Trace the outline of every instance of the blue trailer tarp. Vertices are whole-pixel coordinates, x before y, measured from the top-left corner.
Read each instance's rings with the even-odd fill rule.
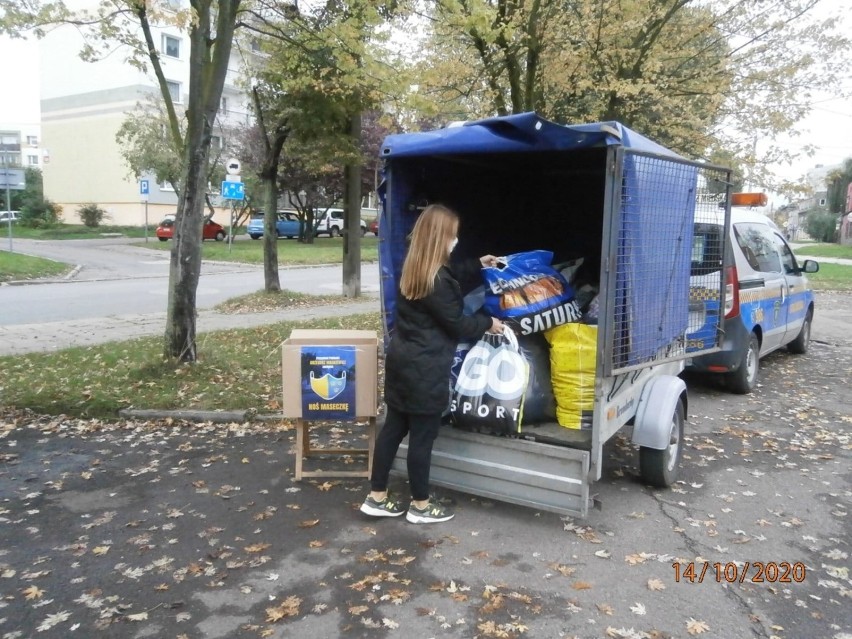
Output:
[[[492,157],[495,169],[506,166],[508,158],[545,156],[557,164],[573,152],[619,145],[631,151],[655,155],[653,162],[635,161],[627,153],[623,168],[622,202],[617,292],[629,307],[616,331],[629,336],[621,364],[636,364],[684,333],[688,315],[689,255],[698,169],[682,162],[684,158],[617,122],[565,125],[548,122],[533,112],[515,115],[469,122],[432,131],[387,136],[382,146],[381,155],[386,161],[386,182],[379,188],[384,207],[379,253],[386,335],[392,328],[396,289],[406,250],[406,238],[417,216],[411,205],[417,196],[416,176],[421,168],[446,160],[454,160],[452,176],[465,171],[465,161],[475,162],[479,171]],[[649,249],[653,244],[642,241],[657,228],[683,228],[683,242],[662,259],[659,250]],[[661,171],[668,184],[666,192],[657,187]],[[599,219],[603,220],[603,193]],[[552,248],[547,245],[528,248]],[[555,244],[560,237],[551,237]]]

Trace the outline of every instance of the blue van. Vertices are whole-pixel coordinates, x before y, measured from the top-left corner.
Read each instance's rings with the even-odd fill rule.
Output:
[[[716,323],[722,298],[724,318],[722,342],[719,351],[695,357],[688,362],[687,369],[701,372],[723,374],[729,390],[739,394],[749,393],[757,386],[760,358],[785,346],[791,353],[804,354],[808,348],[814,312],[814,297],[805,274],[818,272],[819,264],[808,258],[800,265],[778,227],[765,215],[752,211],[732,208],[729,239],[723,255],[721,226],[723,218],[695,220],[690,283],[690,331],[687,336],[689,351],[697,351],[713,343]],[[721,268],[725,268],[725,289],[721,290]]]

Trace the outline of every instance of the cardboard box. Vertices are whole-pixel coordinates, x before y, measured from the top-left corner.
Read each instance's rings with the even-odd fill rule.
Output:
[[[288,418],[317,419],[337,419],[349,417],[373,417],[377,415],[378,391],[378,338],[375,331],[359,330],[296,329],[282,345],[283,417]]]

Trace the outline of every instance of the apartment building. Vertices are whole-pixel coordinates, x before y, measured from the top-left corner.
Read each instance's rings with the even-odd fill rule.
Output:
[[[36,124],[4,123],[0,122],[0,167],[37,168],[41,168],[43,161],[42,150],[40,146],[40,126]]]
[[[40,43],[41,133],[46,156],[43,165],[45,196],[63,207],[63,220],[77,223],[76,209],[87,203],[96,203],[107,211],[110,224],[143,225],[147,208],[142,204],[139,182],[123,158],[115,136],[130,113],[161,94],[152,72],[146,73],[126,62],[126,52],[119,49],[96,63],[85,62],[78,57],[84,42],[79,30],[69,27],[61,27],[49,33]],[[153,30],[172,98],[178,110],[189,101],[189,38],[177,28],[166,26]],[[220,124],[226,128],[237,123],[247,123],[249,115],[245,95],[237,85],[242,67],[239,51],[235,51],[227,78],[219,115]],[[147,216],[149,223],[156,224],[163,215],[175,211],[177,200],[175,192],[168,183],[158,184],[153,175],[142,175],[149,185]],[[70,3],[72,8],[95,7],[94,3],[81,0]],[[229,217],[223,208],[216,216],[222,223]],[[222,136],[214,137],[214,146],[222,145]]]

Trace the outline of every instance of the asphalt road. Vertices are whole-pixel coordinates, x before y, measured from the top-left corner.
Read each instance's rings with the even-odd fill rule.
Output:
[[[17,240],[14,250],[81,266],[70,280],[47,284],[0,287],[0,325],[11,326],[122,316],[134,316],[164,313],[167,305],[169,254],[132,245],[140,240],[118,239],[47,241]],[[198,310],[208,309],[229,298],[261,290],[264,284],[262,266],[204,261],[197,293]],[[312,294],[340,294],[342,289],[342,268],[337,266],[298,268],[281,268],[279,275],[282,288]],[[374,264],[363,264],[362,269],[362,292],[375,295],[378,291],[378,267]]]

